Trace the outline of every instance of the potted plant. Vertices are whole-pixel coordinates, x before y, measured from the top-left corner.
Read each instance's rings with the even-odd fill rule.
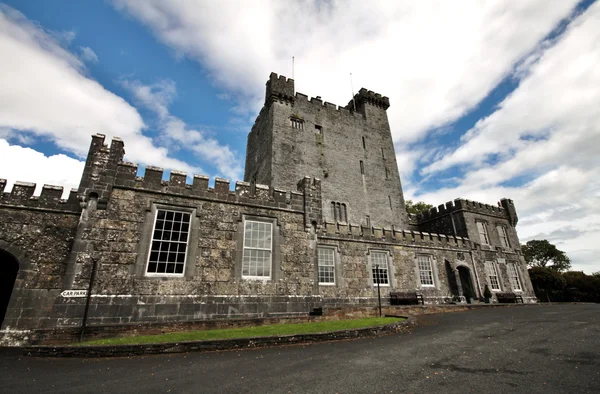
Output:
[[[490,303],[490,301],[492,297],[492,293],[489,288],[488,285],[485,285],[484,294],[485,303]]]

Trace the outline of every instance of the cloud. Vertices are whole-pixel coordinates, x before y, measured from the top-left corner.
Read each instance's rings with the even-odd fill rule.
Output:
[[[518,229],[522,240],[549,238],[572,257],[574,268],[590,272],[600,269],[600,249],[596,241],[600,231],[600,215],[596,213],[600,202],[600,158],[597,151],[600,146],[600,73],[597,66],[600,62],[600,49],[597,44],[600,40],[600,3],[596,3],[570,23],[564,34],[549,44],[540,46],[540,52],[535,54],[527,69],[519,70],[523,76],[517,88],[500,103],[496,111],[480,121],[464,135],[460,145],[432,162],[422,173],[433,176],[443,170],[458,168],[467,170],[456,186],[420,194],[418,198],[437,203],[460,196],[470,199],[488,201],[507,196],[514,198],[521,218]],[[521,175],[532,179],[522,186],[514,180]],[[501,185],[515,183],[511,188]]]
[[[597,104],[600,100],[600,74],[596,66],[600,60],[600,52],[596,47],[600,37],[600,30],[596,27],[600,20],[600,5],[592,5],[585,14],[573,21],[556,45],[546,48],[536,55],[537,59],[528,69],[518,88],[501,103],[498,110],[488,117],[479,121],[463,138],[463,144],[457,149],[424,169],[424,174],[447,169],[460,164],[484,162],[489,156],[502,152],[512,152],[515,157],[522,153],[519,168],[524,171],[549,161],[554,162],[556,157],[564,157],[575,164],[588,165],[596,159],[595,147],[600,145],[600,134],[598,130],[600,115]],[[508,169],[507,173],[515,175],[517,169]]]
[[[119,136],[126,141],[126,156],[129,160],[148,164],[161,163],[166,167],[193,171],[194,167],[170,156],[167,149],[155,146],[150,138],[141,134],[146,125],[137,110],[120,97],[107,90],[97,82],[85,76],[85,66],[79,58],[61,46],[61,41],[38,25],[26,19],[20,12],[0,4],[0,52],[3,56],[0,68],[0,122],[3,138],[18,139],[24,136],[49,139],[62,149],[81,157],[86,156],[92,135],[98,133],[106,134],[108,138]]]
[[[80,47],[81,57],[84,61],[90,62],[93,63],[98,63],[99,61],[97,54],[90,48],[88,47]]]
[[[355,87],[363,86],[391,97],[393,106],[388,112],[396,142],[411,142],[422,138],[431,129],[456,119],[478,103],[511,71],[514,64],[529,53],[557,22],[569,14],[576,1],[553,1],[551,5],[545,0],[510,3],[510,7],[501,2],[461,2],[461,7],[446,1],[393,2],[387,1],[314,1],[286,2],[265,0],[256,2],[159,0],[142,2],[131,0],[114,0],[115,6],[139,19],[178,54],[198,60],[209,72],[215,83],[234,97],[236,111],[256,113],[262,104],[266,80],[271,70],[291,77],[291,57],[296,56],[296,90],[313,95],[319,95],[328,101],[344,105],[351,99],[349,72],[353,73]]]
[[[39,152],[32,149],[10,144],[4,139],[0,139],[0,168],[2,168],[2,176],[8,180],[4,192],[10,191],[15,181],[20,181],[33,182],[37,184],[34,195],[39,195],[44,184],[63,186],[63,198],[67,198],[71,188],[77,188],[85,163],[62,154],[47,156]],[[14,164],[19,162],[19,166]]]
[[[192,152],[200,159],[207,162],[216,167],[219,176],[224,176],[233,180],[242,179],[243,175],[243,168],[236,154],[227,146],[220,143],[215,139],[207,136],[207,131],[189,127],[183,120],[170,114],[168,107],[176,95],[176,86],[174,81],[164,80],[152,85],[145,85],[138,81],[124,81],[123,86],[127,88],[141,104],[155,113],[158,118],[158,127],[161,132],[161,141],[169,146],[176,147]]]

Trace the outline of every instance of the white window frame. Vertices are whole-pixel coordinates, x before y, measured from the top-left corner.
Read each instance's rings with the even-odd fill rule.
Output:
[[[516,263],[507,263],[507,272],[511,286],[512,290],[518,292],[522,292],[523,290],[521,281],[518,268]]]
[[[476,225],[479,235],[480,240],[482,245],[490,245],[488,232],[487,229],[487,225],[485,222],[481,221],[476,221]]]
[[[490,261],[486,261],[484,264],[487,278],[490,285],[490,290],[493,291],[497,292],[502,291],[501,286],[498,270],[495,263]],[[494,283],[492,279],[493,278],[495,278],[497,286],[497,288],[494,288]]]
[[[377,281],[379,281],[378,277],[376,282],[375,277],[375,268],[374,255],[380,255],[384,256],[385,268],[387,283],[379,283],[379,287],[391,287],[391,273],[389,259],[389,254],[387,251],[377,250],[371,250],[369,253],[370,265],[371,273],[370,273],[373,284],[373,286],[377,287]],[[382,270],[381,266],[377,269],[380,271]]]
[[[161,208],[157,208],[155,211],[150,242],[144,273],[145,276],[150,277],[183,277],[185,274],[187,260],[187,256],[189,252],[189,243],[192,231],[192,213],[188,211],[184,211],[175,209]],[[153,250],[154,242],[160,242],[159,250],[158,252],[160,257],[162,246],[164,244],[170,245],[171,244],[185,244],[185,249],[183,263],[173,262],[177,265],[182,265],[182,273],[153,272],[149,272]],[[155,238],[156,229],[159,213],[161,211],[166,213],[171,212],[175,214],[180,213],[188,216],[188,223],[187,238],[185,242],[180,241],[166,240]],[[159,264],[164,263],[157,260],[156,263]],[[171,252],[167,250],[167,257]],[[167,260],[164,264],[170,264]],[[170,231],[172,234],[172,228]]]
[[[501,247],[510,248],[510,244],[507,233],[506,228],[504,225],[497,225],[496,227],[500,240]]]
[[[435,287],[435,278],[433,266],[432,255],[423,255],[419,254],[416,258],[417,259],[417,263],[419,283],[421,287],[431,287],[431,288]],[[423,278],[422,273],[427,273],[428,272],[431,280],[431,284],[427,284],[423,283]],[[422,267],[421,262],[426,263],[424,262],[419,260],[423,258],[427,259],[426,265],[427,263],[430,267]]]
[[[318,261],[317,265],[318,273],[317,271],[319,285],[326,286],[336,286],[336,250],[334,247],[322,246],[317,246],[317,261]],[[333,282],[321,282],[321,267],[330,267],[332,271]],[[331,254],[331,264],[322,264],[321,255],[321,251],[326,251]]]
[[[242,279],[258,280],[262,280],[267,281],[271,279],[273,274],[273,223],[271,222],[255,220],[245,219],[243,222],[243,232],[241,274]],[[264,275],[260,276],[256,275],[244,275],[244,268],[245,262],[246,250],[254,250],[269,251],[269,259],[268,263],[269,271],[269,276]],[[260,225],[268,225],[270,230],[270,243],[269,248],[249,246],[246,245],[247,240],[246,233],[246,226],[252,223],[256,223]],[[249,272],[250,270],[250,262],[249,265]]]

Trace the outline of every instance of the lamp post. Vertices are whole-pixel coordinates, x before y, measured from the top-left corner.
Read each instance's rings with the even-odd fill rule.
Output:
[[[379,313],[379,317],[382,317],[381,297],[380,292],[380,281],[379,264],[375,264],[376,276],[377,285],[378,295],[378,301]]]

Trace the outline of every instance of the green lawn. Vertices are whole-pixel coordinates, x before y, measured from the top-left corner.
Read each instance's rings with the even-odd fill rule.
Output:
[[[162,343],[207,340],[241,338],[291,335],[326,332],[332,331],[370,327],[394,323],[404,319],[391,317],[384,317],[382,318],[367,318],[359,319],[290,324],[277,324],[260,326],[224,329],[205,330],[186,332],[178,332],[155,335],[102,339],[85,342],[81,345],[108,345]]]

